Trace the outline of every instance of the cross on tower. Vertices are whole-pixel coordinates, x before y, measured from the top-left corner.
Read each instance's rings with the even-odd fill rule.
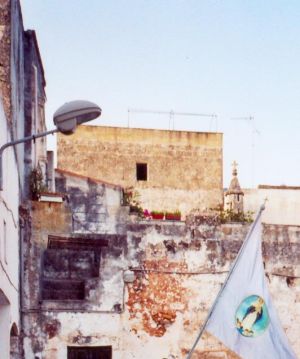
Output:
[[[232,164],[233,170],[232,174],[235,176],[237,176],[237,168],[238,164],[234,159],[234,162]]]

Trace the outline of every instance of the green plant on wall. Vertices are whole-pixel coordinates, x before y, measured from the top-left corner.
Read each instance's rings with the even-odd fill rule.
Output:
[[[152,212],[151,210],[151,215],[152,219],[156,219],[160,220],[164,219],[164,212],[159,210],[153,210]]]
[[[164,211],[157,210],[153,210],[152,212],[151,210],[151,214],[158,215],[164,215]]]
[[[234,212],[233,210],[229,209],[224,210],[222,206],[221,205],[214,209],[213,210],[217,212],[219,218],[221,223],[235,222],[246,223],[252,223],[253,221],[253,215],[254,213],[250,211],[244,212]]]
[[[165,219],[168,220],[181,220],[181,213],[178,209],[174,211],[167,211],[165,214]]]
[[[165,214],[168,215],[172,215],[181,216],[181,211],[177,209],[178,210],[172,211],[166,211]]]
[[[141,207],[140,200],[140,196],[139,192],[131,187],[128,188],[123,190],[123,205],[128,206],[129,206],[130,210],[130,213],[134,213],[140,215],[138,216],[143,217],[143,208]]]
[[[37,168],[33,168],[30,174],[30,187],[31,199],[34,200],[38,200],[42,192],[46,191],[47,189],[44,183],[44,180],[42,172],[40,166],[35,167]]]

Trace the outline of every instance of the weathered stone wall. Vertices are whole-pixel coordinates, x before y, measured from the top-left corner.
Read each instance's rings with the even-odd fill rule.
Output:
[[[219,203],[220,205],[220,195],[219,191],[213,190],[201,190],[203,189],[188,191],[181,189],[175,189],[167,188],[169,189],[151,188],[138,188],[138,192],[140,195],[142,208],[149,211],[154,210],[160,210],[166,212],[179,210],[182,214],[182,218],[184,219],[186,215],[195,211],[204,211],[211,208],[216,208]]]
[[[10,61],[10,76],[11,98],[11,131],[13,140],[19,139],[24,137],[25,118],[24,117],[24,88],[25,76],[24,59],[26,56],[24,52],[24,31],[21,10],[19,0],[11,0],[11,29],[10,40],[11,44]],[[21,188],[21,194],[23,193],[24,185],[24,173],[25,169],[24,158],[24,144],[19,144],[14,147],[18,164],[19,180]]]
[[[89,233],[93,234],[102,233],[118,233],[122,224],[127,217],[128,211],[128,207],[121,207],[122,198],[123,196],[121,187],[117,186],[62,170],[56,170],[55,178],[56,188],[58,192],[67,194],[67,199],[72,215],[72,227],[71,232],[78,233]]]
[[[11,121],[11,84],[10,80],[11,58],[10,56],[11,52],[11,11],[10,0],[1,0],[0,3],[0,95],[2,98],[4,110],[8,121]]]
[[[65,325],[62,319],[56,318],[56,314],[62,313],[67,316],[72,313],[71,318],[76,313],[95,313],[89,318],[94,320],[101,313],[113,318],[115,314],[119,321],[119,313],[124,310],[124,290],[123,273],[125,249],[127,245],[124,235],[112,234],[108,232],[124,232],[122,221],[123,216],[127,218],[128,208],[120,206],[122,189],[79,176],[73,176],[65,172],[59,172],[57,176],[57,188],[62,192],[68,191],[64,202],[60,203],[48,202],[30,202],[28,209],[24,208],[24,225],[31,234],[24,243],[24,274],[25,290],[23,302],[25,338],[24,342],[25,358],[44,358],[48,355],[60,358],[66,356],[66,349],[64,340],[55,348],[47,349],[48,339],[57,339],[61,326]],[[64,279],[66,284],[80,278],[84,276],[85,288],[85,300],[43,300],[43,281],[61,284]],[[49,250],[49,233],[54,238],[64,238],[72,236],[73,240],[80,239],[94,242],[99,240],[101,257],[97,266],[98,272],[87,276],[90,260],[93,256],[93,250],[85,248],[79,251],[62,248]],[[81,340],[77,319],[75,319],[76,332],[75,337],[71,339],[74,343]],[[103,233],[109,233],[100,235],[96,234],[97,229]],[[111,218],[115,218],[112,226]],[[106,212],[101,211],[104,207]]]
[[[45,106],[46,98],[45,89],[46,83],[44,75],[44,71],[36,36],[35,31],[31,30],[24,31],[24,51],[26,54],[24,61],[25,71],[25,80],[24,85],[25,89],[24,94],[24,105],[25,127],[24,132],[25,136],[30,136],[35,133],[40,133],[46,131],[45,116]],[[24,197],[30,196],[30,175],[33,168],[40,167],[43,177],[45,186],[46,184],[47,148],[47,140],[45,136],[34,141],[28,142],[24,144],[25,148],[25,190]]]
[[[3,189],[0,193],[0,301],[0,338],[1,358],[20,358],[21,354],[20,349],[22,336],[18,335],[21,331],[20,306],[23,281],[19,279],[23,272],[19,259],[22,252],[20,237],[28,237],[25,233],[22,220],[19,216],[19,207],[21,200],[24,196],[24,175],[25,171],[24,160],[25,156],[23,143],[15,146],[6,148],[3,153],[2,163],[3,167]],[[24,114],[25,80],[27,74],[25,65],[26,51],[24,47],[24,33],[21,9],[19,0],[0,0],[0,147],[7,143],[24,137],[25,118]],[[28,99],[31,103],[32,99],[29,93]]]
[[[151,210],[171,210],[180,209],[186,213],[195,208],[208,208],[215,207],[223,201],[222,186],[222,133],[204,133],[122,128],[91,126],[81,126],[73,136],[58,136],[58,168],[74,172],[126,187],[132,186],[140,192],[142,207]],[[146,163],[148,171],[147,181],[136,181],[136,163]],[[185,196],[189,196],[185,206],[181,205]],[[164,196],[160,195],[163,189]]]
[[[44,106],[46,98],[44,72],[36,38],[35,32],[31,30],[24,32],[21,10],[19,0],[0,0],[0,94],[8,123],[11,140],[16,140],[45,130]],[[40,161],[44,175],[46,171],[46,139],[37,139],[36,142],[29,142],[25,144],[18,144],[14,149],[18,165],[19,181],[21,188],[21,194],[23,200],[29,196],[29,189],[28,178],[32,168],[36,166],[39,159]]]
[[[11,326],[15,323],[19,327],[19,236],[19,217],[18,212],[19,198],[18,175],[18,169],[13,148],[7,148],[3,154],[3,189],[0,193],[0,323],[0,341],[1,355],[5,358],[9,358],[10,332]],[[0,146],[11,138],[7,120],[3,108],[1,98],[0,99]],[[6,297],[4,302],[2,297]]]
[[[40,306],[41,294],[41,271],[43,271],[43,258],[44,252],[49,246],[49,235],[65,238],[71,236],[75,238],[87,237],[92,239],[99,238],[98,234],[103,233],[109,238],[110,242],[106,244],[102,251],[103,259],[107,251],[107,256],[116,255],[117,259],[120,256],[122,251],[118,249],[120,238],[117,234],[122,234],[124,231],[124,220],[127,218],[128,208],[120,206],[122,193],[119,187],[111,186],[80,176],[73,176],[69,173],[59,171],[57,174],[56,180],[57,188],[62,194],[64,198],[64,202],[60,203],[50,202],[31,202],[26,212],[31,213],[30,219],[24,219],[31,229],[27,228],[27,233],[31,232],[30,237],[25,239],[24,248],[26,261],[25,276],[25,307],[36,310]],[[57,255],[55,259],[59,260],[54,266],[63,268],[66,257]],[[105,303],[101,310],[112,310],[110,303],[108,309]],[[86,258],[90,255],[89,248],[82,248],[87,251]],[[79,256],[74,255],[73,260],[78,260]],[[107,272],[112,273],[113,269],[109,268]],[[106,300],[110,295],[102,297]],[[89,309],[93,308],[92,301]],[[116,268],[120,265],[115,264]]]
[[[101,251],[99,278],[95,279],[93,295],[79,304],[75,302],[43,301],[38,303],[37,296],[40,278],[40,261],[47,244],[48,234],[73,235],[71,222],[73,201],[61,204],[33,203],[33,230],[25,260],[29,289],[25,320],[25,358],[57,359],[66,357],[67,346],[112,346],[114,359],[146,358],[152,359],[185,358],[211,305],[248,230],[248,226],[240,224],[221,224],[206,218],[189,218],[186,223],[161,221],[136,221],[129,217],[115,228],[119,232],[115,238],[103,233],[97,235],[103,238],[109,238],[107,247]],[[291,226],[265,225],[263,236],[263,250],[270,290],[284,328],[295,351],[300,355],[300,344],[298,340],[300,313],[299,275],[300,227]],[[232,359],[237,357],[206,332],[193,358],[223,358]],[[82,231],[76,235],[87,236],[91,233]],[[133,280],[122,280],[131,275]]]
[[[24,71],[23,27],[20,5],[18,0],[1,0],[0,3],[0,87],[0,95],[2,98],[6,119],[8,122],[11,138],[15,139],[24,137],[24,80],[25,76]],[[19,175],[22,179],[24,168],[24,145],[17,145],[14,149],[18,163]]]
[[[19,223],[19,201],[21,192],[19,186],[22,181],[24,165],[24,152],[22,145],[6,148],[2,157],[3,170],[3,189],[0,193],[0,300],[0,320],[1,324],[0,339],[1,357],[6,358],[17,358],[18,352],[20,324],[20,304],[19,259],[20,252],[19,241],[20,228]],[[23,26],[20,5],[18,0],[0,0],[0,147],[10,141],[23,137],[24,131],[24,62],[23,39]],[[11,328],[16,328],[13,339],[11,337]]]

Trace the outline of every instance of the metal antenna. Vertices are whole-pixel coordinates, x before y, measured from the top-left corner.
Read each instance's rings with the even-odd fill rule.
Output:
[[[217,133],[218,129],[218,116],[216,114],[212,114],[211,117],[210,126],[209,130],[212,131],[213,124],[215,124],[215,130]]]
[[[217,131],[217,115],[215,114],[201,113],[178,112],[174,112],[173,110],[167,111],[146,110],[144,109],[130,109],[129,107],[128,112],[128,126],[129,128],[130,117],[130,113],[140,113],[149,114],[168,115],[169,117],[169,130],[173,129],[174,131],[175,127],[175,116],[185,116],[204,117],[210,117],[211,121],[215,121],[216,129],[216,133]]]
[[[253,116],[249,116],[247,117],[237,117],[231,118],[231,120],[246,121],[250,125],[251,129],[251,157],[252,177],[251,181],[252,183],[252,187],[254,188],[255,168],[255,135],[260,135],[260,133],[255,126],[254,122],[254,118]]]

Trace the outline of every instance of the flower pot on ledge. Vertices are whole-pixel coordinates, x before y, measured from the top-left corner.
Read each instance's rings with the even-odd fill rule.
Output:
[[[151,215],[152,219],[159,220],[163,220],[164,216],[164,213],[153,213],[152,211]]]
[[[166,213],[165,218],[166,220],[175,221],[180,221],[181,219],[181,214],[178,214]]]

